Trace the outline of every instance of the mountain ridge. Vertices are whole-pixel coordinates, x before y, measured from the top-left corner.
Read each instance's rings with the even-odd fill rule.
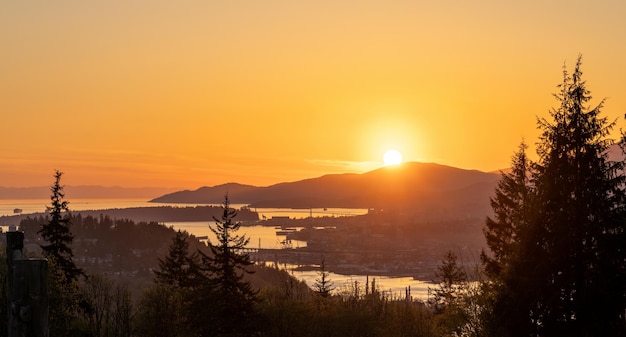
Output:
[[[443,206],[458,209],[479,209],[484,212],[489,206],[489,199],[495,188],[501,174],[462,169],[433,163],[408,162],[400,165],[387,166],[363,173],[352,173],[330,174],[293,182],[285,182],[263,187],[230,183],[208,187],[204,186],[192,191],[184,190],[167,194],[149,201],[163,203],[181,203],[214,204],[222,201],[227,192],[230,199],[234,204],[247,204],[252,207],[321,208],[325,207],[405,209],[419,209]]]

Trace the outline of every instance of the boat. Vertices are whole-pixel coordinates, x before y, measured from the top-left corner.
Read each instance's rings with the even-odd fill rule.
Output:
[[[18,214],[22,213],[23,210],[19,208],[15,208],[13,211],[13,213]]]
[[[294,227],[284,227],[286,228],[280,227],[280,230],[278,227],[274,227],[276,228],[276,235],[280,235],[284,236],[290,233],[296,232],[298,229]]]

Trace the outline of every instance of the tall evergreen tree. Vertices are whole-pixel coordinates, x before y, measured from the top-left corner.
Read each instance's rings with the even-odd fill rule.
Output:
[[[491,201],[494,217],[488,217],[483,230],[490,253],[481,252],[481,258],[485,273],[491,281],[483,285],[483,291],[489,296],[485,297],[490,305],[484,308],[484,315],[488,318],[485,323],[486,329],[496,336],[508,336],[510,331],[513,335],[528,336],[530,324],[527,283],[533,283],[526,278],[533,276],[512,261],[522,261],[527,254],[523,252],[521,244],[527,234],[532,217],[532,205],[533,189],[531,181],[533,172],[532,165],[526,154],[527,145],[523,141],[513,157],[511,171],[503,174],[496,188],[495,194]]]
[[[591,97],[582,78],[580,56],[571,75],[564,68],[563,81],[556,96],[560,106],[550,111],[551,120],[539,119],[539,127],[543,131],[538,147],[539,160],[535,165],[528,186],[532,186],[531,203],[524,202],[509,210],[496,204],[493,209],[497,212],[502,211],[505,217],[514,218],[516,213],[524,215],[515,240],[507,232],[497,233],[487,222],[487,234],[500,235],[506,249],[517,253],[508,255],[499,254],[498,240],[487,239],[494,252],[493,256],[505,273],[491,273],[492,280],[502,281],[502,286],[497,289],[495,304],[501,303],[500,308],[517,308],[520,317],[515,324],[499,321],[502,336],[626,336],[625,310],[626,306],[626,227],[624,162],[611,162],[607,155],[612,142],[608,137],[615,124],[599,114],[604,102],[592,108],[587,107]]]
[[[333,282],[329,278],[329,273],[326,269],[325,260],[323,257],[320,266],[320,270],[318,273],[319,278],[315,279],[315,283],[314,283],[313,287],[319,295],[325,298],[329,297],[331,292],[333,289]]]
[[[435,272],[437,286],[434,288],[433,297],[429,299],[428,304],[434,309],[436,324],[440,330],[441,335],[448,336],[458,336],[467,325],[469,318],[464,309],[467,304],[465,302],[465,296],[469,289],[467,279],[467,274],[463,268],[457,261],[457,256],[453,251],[448,251],[445,255],[440,265]]]
[[[144,291],[141,297],[141,306],[137,316],[138,325],[137,329],[140,336],[196,336],[194,329],[206,322],[202,317],[198,315],[198,310],[203,306],[211,306],[212,304],[200,300],[205,298],[200,291],[204,291],[203,285],[206,278],[201,272],[198,252],[189,253],[189,243],[187,234],[178,230],[170,245],[168,255],[163,259],[158,258],[159,270],[155,270],[154,286]]]
[[[187,235],[179,230],[174,237],[170,246],[168,255],[163,259],[158,259],[159,263],[159,270],[155,271],[156,276],[155,283],[167,285],[179,288],[190,288],[198,284],[200,280],[200,267],[198,253],[189,253],[189,243],[187,240]]]
[[[59,336],[75,336],[80,334],[83,329],[78,318],[79,300],[78,277],[84,273],[73,263],[73,252],[71,246],[74,238],[70,228],[71,224],[68,206],[69,202],[64,199],[63,187],[60,182],[63,172],[55,171],[55,181],[51,188],[51,206],[47,207],[47,222],[42,224],[38,233],[48,244],[41,246],[44,255],[49,261],[49,325],[50,335]]]
[[[530,163],[526,154],[527,145],[523,141],[513,157],[511,171],[507,173],[502,173],[502,177],[495,190],[495,195],[491,200],[491,205],[494,212],[494,218],[488,217],[483,231],[488,245],[491,251],[490,256],[483,252],[480,258],[485,266],[486,275],[494,279],[501,277],[503,266],[512,256],[518,252],[519,246],[520,233],[528,218],[531,193],[529,184],[530,174]]]
[[[71,247],[74,238],[70,228],[70,215],[68,207],[69,202],[64,199],[63,187],[60,182],[63,173],[57,170],[54,175],[55,181],[51,188],[51,206],[47,206],[48,222],[44,224],[38,232],[41,236],[49,244],[41,245],[45,257],[53,260],[56,266],[61,269],[66,281],[73,282],[84,272],[73,263],[73,252]]]
[[[553,121],[539,120],[543,132],[539,148],[540,161],[535,181],[537,198],[540,202],[536,222],[537,253],[544,254],[544,269],[541,274],[545,286],[539,294],[533,316],[534,320],[542,322],[538,330],[542,333],[587,336],[625,335],[626,281],[624,270],[626,258],[626,230],[624,162],[613,162],[608,160],[608,151],[613,142],[607,137],[615,124],[599,114],[604,101],[593,108],[586,106],[592,98],[582,77],[580,56],[572,74],[564,70],[564,79],[560,92],[557,96],[561,103],[559,108],[551,111]]]
[[[249,336],[254,328],[254,304],[256,300],[256,292],[248,281],[244,279],[244,274],[252,272],[247,269],[252,263],[248,254],[244,252],[245,245],[250,241],[245,235],[240,235],[236,233],[240,228],[240,223],[233,220],[237,213],[235,209],[231,208],[229,199],[227,194],[222,205],[223,213],[220,219],[214,218],[215,226],[210,228],[217,238],[217,244],[208,243],[212,254],[207,255],[200,252],[203,262],[203,267],[208,279],[207,287],[203,289],[203,295],[199,297],[204,299],[210,307],[208,314],[201,318],[205,325],[204,334],[215,336]]]
[[[449,250],[445,255],[441,264],[435,272],[436,282],[438,285],[434,290],[433,298],[430,302],[434,307],[436,312],[442,312],[446,307],[458,305],[458,300],[461,296],[467,282],[467,274],[461,266],[457,262],[457,257],[455,253]]]

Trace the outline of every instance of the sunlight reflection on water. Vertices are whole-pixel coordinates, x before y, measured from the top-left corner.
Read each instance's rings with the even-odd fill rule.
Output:
[[[413,279],[412,277],[398,277],[374,275],[346,275],[329,272],[329,279],[333,284],[334,294],[339,294],[350,291],[354,286],[356,280],[359,288],[363,288],[368,281],[370,285],[375,280],[377,290],[381,292],[393,299],[405,299],[407,288],[410,287],[411,299],[418,300],[427,301],[429,294],[429,287],[434,288],[433,283]],[[280,269],[288,270],[290,274],[306,282],[309,287],[313,287],[317,279],[320,278],[319,271],[315,270],[305,271],[298,271],[292,270],[298,266],[287,264],[278,264]],[[269,266],[276,266],[272,263],[265,263]]]
[[[307,247],[306,241],[290,240],[290,242],[285,242],[287,236],[283,235],[278,235],[276,229],[271,226],[241,226],[237,234],[246,236],[250,239],[248,245],[246,247],[251,248],[274,249],[288,248],[286,247],[289,243],[291,248],[296,248]],[[214,243],[216,242],[216,237],[209,227],[209,223],[213,224],[215,222],[208,222],[165,222],[164,225],[173,227],[176,230],[183,230],[197,237],[202,237],[207,236],[209,240]]]
[[[426,301],[429,295],[428,288],[434,286],[429,282],[417,280],[410,277],[397,277],[369,275],[369,283],[376,279],[377,289],[392,298],[405,298],[407,287],[410,287],[411,297],[416,300]],[[279,235],[274,227],[260,226],[241,226],[239,233],[244,234],[250,238],[249,244],[246,247],[252,248],[275,249],[280,249],[285,247],[283,243],[287,236]],[[364,287],[368,276],[364,275],[344,275],[330,272],[329,277],[334,285],[335,290],[334,293],[339,293],[353,287],[355,281],[359,283],[359,287]],[[207,236],[215,243],[216,237],[210,230],[207,222],[169,222],[165,224],[178,229],[184,230],[196,236]],[[292,270],[298,266],[289,264],[279,263],[278,268],[286,270],[295,277],[306,282],[311,288],[314,284],[315,280],[319,278],[319,274],[317,270],[303,271]],[[306,241],[300,241],[292,240],[291,244],[293,248],[306,247]],[[277,266],[273,263],[265,263],[269,266]]]

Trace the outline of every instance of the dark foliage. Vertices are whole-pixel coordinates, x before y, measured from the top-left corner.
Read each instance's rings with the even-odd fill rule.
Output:
[[[510,173],[503,173],[495,191],[495,196],[490,199],[495,218],[488,217],[483,231],[492,255],[488,255],[484,252],[480,255],[485,267],[485,273],[492,279],[497,279],[503,276],[503,265],[517,254],[519,250],[520,233],[528,219],[531,193],[529,183],[529,161],[526,155],[527,146],[523,141],[512,160],[512,168]]]
[[[4,332],[8,331],[8,305],[7,288],[6,284],[7,284],[8,273],[6,261],[6,244],[3,242],[0,246],[0,284],[2,285],[0,289],[0,331]]]
[[[521,243],[528,238],[528,232],[533,210],[532,204],[531,165],[526,154],[527,145],[523,141],[518,150],[513,156],[511,172],[503,174],[491,202],[494,213],[494,218],[487,217],[484,232],[487,244],[491,250],[490,254],[483,252],[481,256],[486,276],[490,279],[489,283],[484,284],[484,289],[487,294],[496,294],[485,315],[487,324],[495,335],[507,335],[509,331],[522,335],[528,334],[531,321],[528,313],[527,294],[527,285],[532,282],[532,275],[522,269],[512,261],[521,261],[524,257]]]
[[[504,177],[493,204],[497,221],[488,220],[485,232],[494,256],[484,259],[494,287],[493,305],[491,309],[494,335],[509,336],[626,336],[625,310],[626,306],[626,230],[624,162],[609,161],[607,155],[611,141],[608,136],[615,123],[599,115],[603,102],[593,108],[586,107],[591,97],[582,76],[580,56],[571,75],[565,69],[559,93],[555,96],[561,105],[551,110],[551,120],[539,119],[539,126],[543,131],[538,147],[539,161],[532,166],[529,182],[522,179],[522,166],[519,154],[514,161],[515,173]],[[530,193],[525,199],[522,193]]]
[[[247,268],[252,265],[249,255],[243,251],[249,239],[236,233],[240,227],[239,223],[232,220],[237,214],[234,209],[230,208],[230,202],[226,194],[223,205],[223,214],[221,219],[214,218],[216,226],[211,228],[217,239],[217,244],[209,243],[211,255],[200,252],[203,261],[202,266],[207,279],[204,286],[200,287],[197,304],[204,309],[197,311],[201,316],[195,322],[202,331],[202,336],[249,336],[254,329],[255,321],[254,304],[256,300],[256,292],[252,287],[249,281],[244,279],[244,274],[251,272]]]
[[[198,285],[201,280],[199,259],[198,253],[189,253],[189,243],[187,240],[187,234],[178,230],[170,245],[168,255],[163,259],[158,259],[159,263],[159,269],[154,271],[156,277],[155,282],[159,284],[168,285],[178,288],[191,288]]]
[[[135,317],[135,326],[136,336],[147,337],[172,337],[197,336],[198,334],[191,333],[194,329],[189,320],[189,305],[187,299],[187,294],[184,290],[167,285],[161,284],[157,284],[143,291],[138,307],[138,311]]]
[[[301,289],[302,285],[285,272],[282,281],[277,281],[274,287],[264,289],[259,296],[258,312],[263,323],[258,328],[259,336],[292,337],[304,336],[311,337],[320,337],[369,336],[374,337],[397,336],[401,337],[408,336],[422,337],[441,336],[434,324],[434,317],[431,310],[421,302],[392,298],[381,292],[373,285],[373,291],[366,291],[363,285],[353,284],[345,291],[339,291],[337,296],[322,297],[307,289]]]
[[[435,273],[437,287],[434,288],[433,295],[432,304],[436,312],[442,312],[448,307],[458,305],[467,281],[467,274],[457,262],[457,256],[451,250],[445,255],[441,264]]]
[[[78,279],[80,275],[84,275],[83,271],[75,265],[72,245],[74,238],[71,228],[71,218],[68,208],[69,201],[64,200],[63,187],[60,183],[62,172],[55,171],[55,181],[51,188],[51,206],[47,207],[47,217],[39,222],[40,228],[37,232],[46,243],[40,245],[44,257],[48,259],[49,317],[49,332],[55,336],[73,336],[81,334],[81,328],[78,323],[79,300],[78,287]]]
[[[313,287],[321,297],[329,297],[330,293],[333,289],[333,282],[329,278],[329,274],[326,268],[325,259],[322,259],[320,266],[320,270],[318,274],[319,278],[315,280]]]
[[[71,225],[68,206],[69,202],[64,199],[63,187],[60,182],[63,173],[57,170],[54,175],[55,181],[51,189],[51,206],[47,206],[48,218],[48,222],[44,223],[38,233],[48,243],[41,246],[44,256],[49,259],[53,260],[57,267],[60,268],[66,281],[73,282],[83,273],[81,269],[77,268],[73,260],[73,256],[72,245],[74,238],[70,228]]]

